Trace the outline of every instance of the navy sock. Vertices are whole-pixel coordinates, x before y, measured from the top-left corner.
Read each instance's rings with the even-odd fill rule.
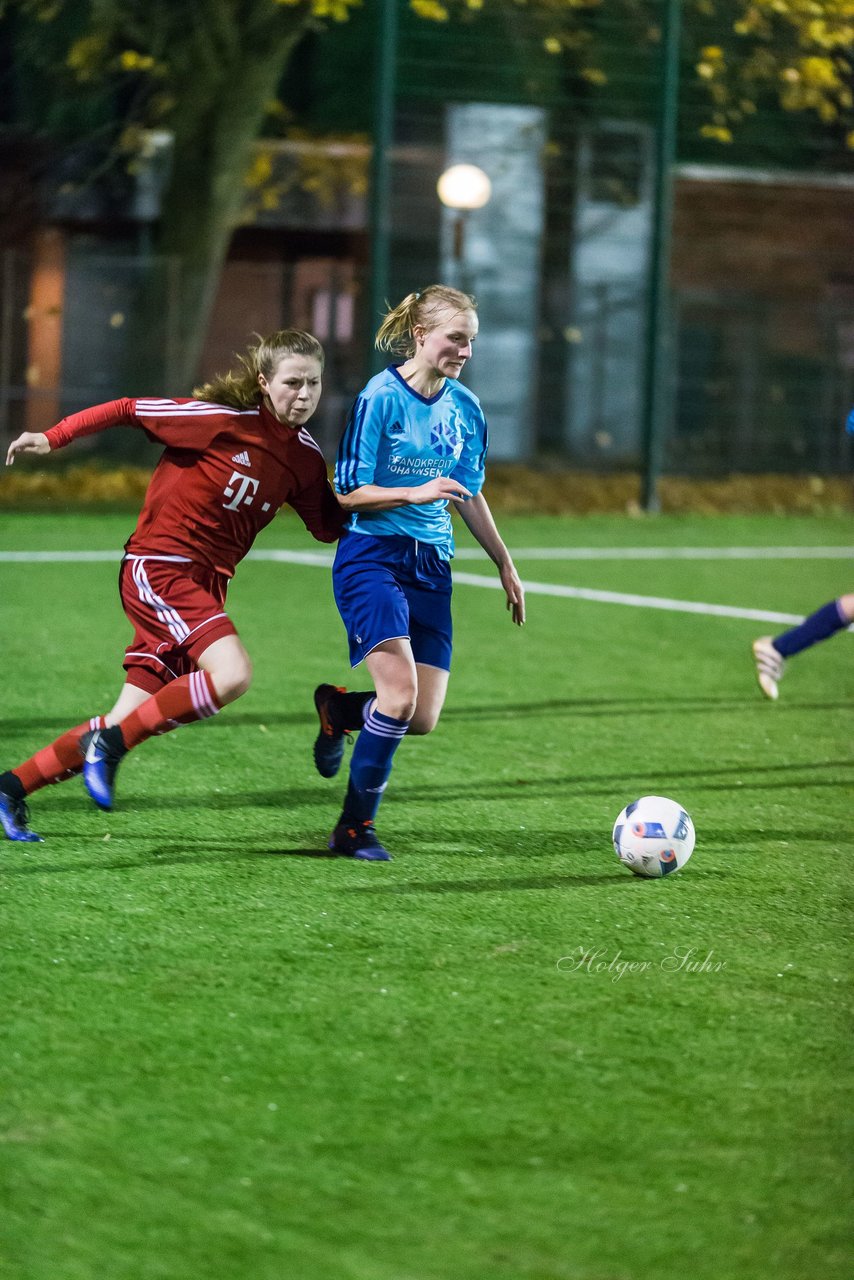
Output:
[[[804,620],[804,622],[773,639],[772,644],[784,658],[788,658],[825,639],[848,625],[848,619],[842,616],[838,601],[834,600],[823,606]]]
[[[375,695],[370,692],[347,692],[336,695],[334,701],[336,712],[340,713],[340,718],[350,731],[360,731],[364,722],[364,712],[368,703],[374,699]]]
[[[20,780],[13,771],[8,771],[0,774],[0,790],[15,801],[20,801],[24,799],[26,795],[26,791]]]
[[[352,753],[350,769],[350,778],[341,821],[352,822],[366,822],[374,819],[391,772],[394,753],[409,727],[409,721],[386,716],[373,709],[367,718]]]

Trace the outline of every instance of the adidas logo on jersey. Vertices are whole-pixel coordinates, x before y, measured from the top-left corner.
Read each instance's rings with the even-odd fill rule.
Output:
[[[234,455],[233,454],[231,461],[234,463],[247,467],[251,466],[251,461],[248,452],[244,451]]]

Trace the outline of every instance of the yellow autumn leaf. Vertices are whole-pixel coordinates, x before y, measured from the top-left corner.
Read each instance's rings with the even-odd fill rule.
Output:
[[[717,125],[703,125],[699,131],[701,136],[706,138],[724,143],[730,143],[734,140],[731,130],[725,126]]]
[[[412,9],[415,14],[420,17],[428,20],[445,22],[449,19],[449,14],[446,6],[436,0],[410,0]]]

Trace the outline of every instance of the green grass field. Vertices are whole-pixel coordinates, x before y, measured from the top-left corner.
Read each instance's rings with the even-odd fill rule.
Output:
[[[776,627],[749,621],[532,594],[525,630],[511,627],[498,592],[460,584],[455,595],[456,659],[445,716],[435,735],[402,744],[379,827],[396,860],[386,867],[320,857],[342,792],[311,769],[312,687],[325,678],[352,685],[325,568],[254,561],[241,566],[229,607],[257,666],[253,689],[217,719],[148,742],[122,765],[118,810],[96,812],[76,780],[33,797],[32,822],[44,845],[0,844],[2,987],[0,1276],[14,1280],[765,1280],[850,1277],[849,921],[846,902],[854,840],[854,635],[842,634],[790,663],[778,705],[760,698],[748,653],[749,640]],[[0,708],[0,767],[6,768],[115,698],[127,634],[110,563],[0,563],[4,687]],[[853,586],[851,559],[528,560],[518,555],[522,577],[539,582],[803,614]],[[854,546],[854,519],[515,519],[501,522],[511,547]],[[647,792],[676,797],[696,821],[697,849],[685,872],[658,883],[636,880],[616,863],[609,832],[620,807]],[[0,550],[110,549],[124,542],[132,516],[0,516]],[[312,548],[295,521],[279,519],[262,540],[265,547]],[[461,560],[458,569],[487,576],[492,566]]]

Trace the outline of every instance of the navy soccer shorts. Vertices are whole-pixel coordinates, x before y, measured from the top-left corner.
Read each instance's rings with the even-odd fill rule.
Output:
[[[452,589],[450,563],[441,557],[434,546],[405,536],[375,536],[345,531],[339,542],[333,568],[333,587],[336,603],[347,630],[351,666],[356,667],[379,643],[394,638],[409,638],[415,662],[450,671],[452,647],[451,595]]]

